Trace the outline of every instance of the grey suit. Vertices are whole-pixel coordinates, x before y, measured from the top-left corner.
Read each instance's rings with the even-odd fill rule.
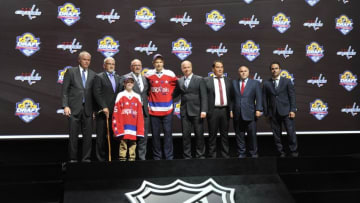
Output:
[[[177,82],[177,87],[174,95],[179,94],[181,95],[181,104],[180,111],[182,127],[183,145],[183,155],[186,160],[192,157],[191,152],[191,131],[192,127],[194,130],[196,142],[196,158],[205,158],[205,145],[203,133],[204,133],[203,123],[203,119],[200,118],[200,112],[207,112],[208,105],[207,102],[207,95],[205,82],[201,76],[195,75],[193,74],[191,78],[187,88],[186,88],[184,83],[185,77],[181,77]]]
[[[93,91],[92,93],[93,80],[96,74],[93,70],[88,69],[88,73],[85,87],[83,87],[82,80],[79,67],[74,67],[67,70],[64,76],[63,84],[62,89],[62,107],[70,107],[71,113],[69,120],[69,155],[71,160],[77,160],[77,143],[80,126],[83,135],[82,144],[83,142],[82,160],[85,161],[90,160],[91,154],[91,148],[92,124],[93,102]]]
[[[147,80],[144,76],[140,76],[143,83],[143,90],[141,91],[139,86],[137,82],[137,78],[135,78],[133,74],[131,72],[123,76],[123,78],[131,77],[134,78],[135,83],[134,84],[133,91],[137,93],[141,96],[143,106],[144,124],[144,136],[143,138],[139,137],[137,139],[137,146],[138,158],[141,160],[146,160],[147,146],[147,141],[149,125],[150,124],[148,108],[148,95],[149,85]]]
[[[233,92],[232,96],[233,102],[233,115],[234,128],[236,135],[237,147],[238,157],[245,157],[246,150],[245,135],[245,131],[247,132],[249,143],[249,152],[252,157],[257,157],[257,147],[256,126],[256,122],[255,111],[263,111],[262,102],[262,96],[261,91],[260,84],[257,80],[247,79],[247,80],[243,94],[241,94],[240,80],[232,80],[233,88]]]

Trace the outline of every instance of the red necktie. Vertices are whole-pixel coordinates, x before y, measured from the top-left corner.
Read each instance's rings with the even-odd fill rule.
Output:
[[[220,94],[220,105],[223,106],[224,105],[223,92],[221,82],[220,77],[217,77],[218,81],[219,88]]]
[[[245,87],[245,80],[242,80],[241,91],[241,95],[243,95]]]

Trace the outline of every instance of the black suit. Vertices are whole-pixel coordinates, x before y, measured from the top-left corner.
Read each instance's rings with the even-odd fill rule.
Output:
[[[275,141],[276,146],[278,151],[281,155],[285,155],[281,139],[282,127],[282,123],[284,123],[287,132],[289,143],[290,153],[297,153],[297,140],[295,131],[294,120],[288,117],[289,112],[296,112],[296,108],[295,91],[294,86],[291,81],[292,80],[282,77],[280,77],[279,83],[276,89],[272,78],[264,82],[263,91],[263,98],[264,114],[270,117],[271,121],[271,125]]]
[[[77,160],[77,150],[78,148],[77,143],[78,139],[79,129],[81,127],[83,137],[82,142],[83,143],[82,160],[85,161],[90,160],[91,154],[92,119],[93,107],[93,91],[92,93],[93,80],[96,74],[95,72],[89,69],[88,70],[87,78],[85,88],[83,87],[82,80],[79,67],[74,67],[67,70],[64,76],[63,84],[62,89],[62,107],[70,107],[71,113],[69,120],[69,155],[71,160]]]
[[[142,100],[143,107],[144,123],[144,137],[138,137],[137,140],[137,146],[138,158],[141,160],[146,160],[147,146],[147,141],[149,125],[150,124],[148,108],[148,95],[149,85],[147,80],[144,76],[140,76],[144,87],[142,91],[141,91],[139,86],[137,80],[131,72],[125,75],[124,74],[124,78],[130,77],[134,78],[134,84],[133,91],[139,94]]]
[[[252,157],[257,157],[257,148],[256,125],[256,121],[257,119],[255,115],[255,111],[262,111],[262,104],[260,83],[257,80],[248,79],[247,80],[243,94],[241,94],[240,80],[233,80],[232,85],[233,83],[233,109],[233,113],[234,129],[236,134],[237,148],[239,158],[246,156],[245,131],[247,132],[247,136],[249,141],[249,152]]]
[[[115,91],[114,90],[111,82],[107,73],[103,72],[96,75],[94,79],[93,93],[97,104],[95,108],[96,112],[98,112],[105,108],[109,108],[109,130],[111,138],[113,134],[111,126],[112,115],[116,97],[122,88],[121,79],[119,75],[115,74],[114,78],[116,86]],[[103,161],[107,160],[105,156],[106,156],[106,136],[107,132],[106,121],[106,115],[103,113],[96,113],[96,132],[97,136],[96,143],[96,156],[99,161]]]
[[[208,104],[208,111],[207,118],[208,122],[209,138],[209,158],[216,158],[216,140],[218,129],[220,132],[222,150],[221,153],[224,158],[229,158],[229,148],[228,133],[230,113],[232,107],[231,102],[231,90],[232,86],[230,78],[224,77],[225,87],[222,87],[224,92],[226,92],[227,100],[227,106],[219,108],[215,106],[215,92],[214,83],[215,77],[206,77],[205,80],[207,90]]]
[[[205,158],[205,148],[204,135],[203,120],[200,116],[201,112],[207,112],[208,105],[207,102],[207,95],[205,82],[202,77],[193,74],[187,87],[185,87],[185,76],[181,77],[177,82],[177,88],[175,94],[181,94],[181,104],[180,111],[182,127],[183,145],[183,155],[186,160],[192,157],[191,152],[191,129],[194,128],[195,137],[196,141],[196,158]]]

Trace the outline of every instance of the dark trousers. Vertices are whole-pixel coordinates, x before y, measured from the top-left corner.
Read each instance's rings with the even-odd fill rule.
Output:
[[[138,156],[139,160],[146,160],[147,146],[148,131],[149,127],[150,120],[149,116],[145,117],[144,115],[144,137],[137,137],[137,148]]]
[[[168,160],[172,160],[173,158],[173,148],[172,127],[172,112],[171,114],[164,116],[150,116],[151,125],[152,131],[153,156],[154,160],[158,160],[162,159],[162,150],[160,136],[161,126],[162,126],[164,133],[164,149],[165,159]]]
[[[108,160],[108,157],[105,155],[108,155],[107,131],[106,120],[106,118],[105,114],[102,113],[96,116],[96,135],[97,133],[96,142],[96,156],[98,161],[104,161]],[[110,142],[113,140],[112,122],[112,115],[111,113],[108,120],[109,124]]]
[[[223,107],[219,108],[214,108],[213,112],[212,113],[208,118],[209,141],[209,157],[212,158],[216,158],[216,142],[217,134],[218,130],[220,132],[221,144],[221,153],[222,157],[227,158],[229,158],[229,146],[228,135],[229,121],[229,117],[228,112],[226,107]]]
[[[289,118],[288,116],[280,116],[280,115],[276,113],[275,115],[271,117],[271,126],[273,133],[275,144],[277,149],[280,154],[285,154],[281,139],[282,127],[283,123],[287,132],[288,139],[290,152],[297,152],[298,149],[296,133],[295,132],[295,127],[294,120]]]
[[[196,152],[195,157],[198,158],[205,158],[205,144],[204,137],[203,133],[204,133],[203,123],[203,119],[200,118],[200,116],[193,116],[183,115],[185,116],[181,116],[183,145],[183,157],[186,159],[192,158],[191,151],[191,132],[193,128],[194,130],[195,137],[196,143]]]
[[[82,161],[85,161],[90,160],[91,156],[92,140],[92,117],[90,116],[86,116],[86,115],[83,108],[78,115],[75,115],[71,114],[69,118],[69,156],[70,160],[77,160],[78,154],[78,141],[79,129],[81,130],[82,134]]]
[[[256,131],[256,120],[251,121],[247,121],[243,120],[241,117],[234,119],[234,128],[236,136],[237,150],[238,156],[244,156],[246,153],[246,149],[245,132],[247,132],[247,138],[248,142],[249,150],[248,150],[251,156],[256,156],[257,154],[258,149]]]

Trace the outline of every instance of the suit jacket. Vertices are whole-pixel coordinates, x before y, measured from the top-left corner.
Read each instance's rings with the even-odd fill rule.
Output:
[[[117,94],[121,91],[123,86],[120,82],[121,82],[121,78],[119,75],[115,74],[114,76],[116,87],[115,93],[114,91],[110,80],[106,72],[107,71],[105,71],[96,75],[94,79],[93,93],[95,98],[96,103],[95,107],[96,111],[102,110],[104,108],[109,108],[110,115],[113,111],[115,101]]]
[[[206,87],[204,79],[200,76],[196,75],[193,74],[187,89],[184,84],[185,78],[184,76],[180,78],[177,82],[177,87],[175,91],[174,95],[178,95],[177,94],[181,95],[181,100],[180,115],[183,116],[187,115],[190,116],[200,116],[201,111],[202,112],[207,112],[208,110],[207,95]]]
[[[133,74],[131,72],[123,76],[123,78],[131,77],[134,78],[135,84],[134,82],[134,84],[133,91],[139,94],[142,100],[141,103],[142,101],[143,106],[143,110],[144,116],[148,117],[149,116],[148,103],[148,98],[149,86],[148,81],[142,74],[141,77],[143,84],[144,88],[142,92],[141,93],[140,88],[136,81],[136,80],[133,76]]]
[[[233,87],[232,100],[233,98],[233,106],[234,120],[241,118],[246,121],[250,121],[255,120],[255,111],[261,111],[263,110],[262,105],[262,95],[260,85],[261,84],[257,81],[252,79],[248,79],[244,90],[243,95],[241,95],[240,82],[239,78],[238,80],[234,80],[232,81]]]
[[[83,98],[85,98],[85,103],[84,107],[86,116],[91,116],[93,111],[93,94],[92,90],[94,77],[95,77],[96,73],[90,69],[88,69],[88,73],[85,88],[83,87],[82,80],[79,67],[73,67],[66,70],[64,77],[62,89],[62,107],[70,107],[72,115],[78,115],[83,107]]]
[[[296,106],[295,91],[294,86],[291,81],[292,80],[282,77],[280,77],[278,88],[275,89],[272,78],[264,82],[263,89],[263,102],[264,112],[265,116],[274,116],[277,111],[280,116],[285,116],[289,114],[289,112],[296,112]]]
[[[203,80],[205,80],[207,90],[208,110],[208,115],[211,116],[215,106],[215,94],[214,81],[214,77],[207,77]],[[230,116],[230,111],[232,110],[231,93],[232,86],[230,78],[224,77],[225,87],[222,87],[226,89],[227,100],[228,104],[227,106],[228,116]]]

